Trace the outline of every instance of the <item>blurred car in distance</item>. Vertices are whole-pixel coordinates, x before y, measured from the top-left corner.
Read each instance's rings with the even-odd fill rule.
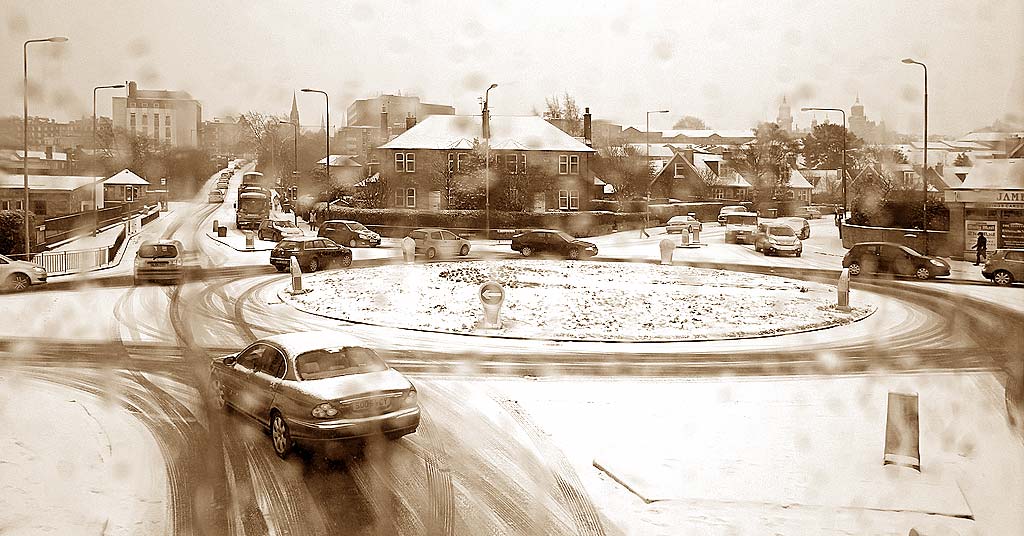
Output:
[[[883,242],[865,242],[856,244],[845,255],[842,262],[842,266],[849,269],[850,276],[857,276],[863,274],[887,274],[916,277],[921,280],[950,275],[950,267],[948,263],[938,257],[923,255],[911,248],[897,243]]]
[[[774,223],[760,223],[754,241],[755,251],[760,251],[766,256],[771,255],[790,254],[800,257],[802,253],[802,243],[794,230],[789,225]]]
[[[685,229],[688,233],[692,233],[695,228],[699,231],[703,231],[702,223],[692,216],[686,215],[678,215],[670,218],[666,224],[666,233],[680,233]]]
[[[732,212],[725,215],[725,224],[726,228],[725,243],[738,243],[749,244],[753,243],[759,221],[757,213],[751,212]]]
[[[278,271],[283,272],[289,268],[291,257],[296,258],[303,272],[315,272],[321,268],[336,265],[347,268],[352,262],[352,251],[348,248],[323,237],[311,237],[297,236],[286,238],[280,241],[271,252],[270,262]]]
[[[223,203],[225,198],[223,190],[216,189],[209,192],[208,197],[208,203]]]
[[[406,377],[392,368],[373,350],[347,334],[323,331],[281,334],[258,340],[239,352],[212,359],[210,376],[214,399],[222,409],[230,407],[253,419],[270,432],[272,448],[279,457],[286,458],[295,442],[315,444],[378,436],[395,439],[415,432],[420,424],[420,409],[416,389]]]
[[[0,290],[9,291],[22,291],[28,289],[31,285],[46,283],[48,275],[47,272],[41,265],[26,261],[18,260],[0,254]]]
[[[990,255],[989,255],[982,269],[982,276],[1000,286],[1009,286],[1016,282],[1024,281],[1024,249],[998,249]]]
[[[137,252],[134,265],[134,279],[136,284],[143,281],[170,281],[177,282],[181,280],[184,270],[183,261],[184,249],[180,241],[162,239],[160,240],[148,240],[141,243]]]
[[[720,210],[717,220],[719,224],[724,226],[726,223],[726,216],[731,213],[740,212],[745,212],[749,209],[743,206],[723,206]]]
[[[554,254],[562,256],[568,259],[579,259],[596,255],[599,251],[595,244],[577,239],[562,231],[556,230],[531,230],[512,236],[511,250],[518,251],[525,257],[529,257],[535,254]]]
[[[821,218],[821,213],[819,209],[813,207],[805,206],[801,206],[795,208],[793,216],[808,219],[816,219]]]
[[[439,255],[451,257],[456,256],[467,256],[470,251],[470,242],[449,230],[437,228],[425,228],[412,231],[407,235],[415,241],[415,254],[423,254],[429,259],[433,259]]]
[[[380,235],[372,231],[359,222],[348,220],[327,220],[321,225],[318,232],[318,236],[329,238],[337,243],[346,245],[353,248],[362,246],[371,247],[375,247],[380,245],[381,239]]]
[[[257,238],[261,240],[279,241],[286,237],[302,236],[302,232],[292,221],[288,220],[265,219],[260,224],[257,230]]]

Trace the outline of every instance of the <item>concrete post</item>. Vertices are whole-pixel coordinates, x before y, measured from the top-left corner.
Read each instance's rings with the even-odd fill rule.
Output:
[[[697,227],[693,227],[693,243],[696,244],[700,244],[700,228],[699,226]]]
[[[413,264],[415,260],[415,240],[408,236],[403,239],[401,245],[403,253],[403,259],[406,264]]]
[[[680,231],[681,238],[680,239],[680,245],[683,247],[688,247],[689,245],[690,234],[689,227],[688,227]]]
[[[659,245],[661,256],[661,265],[671,265],[674,251],[676,245],[669,239],[662,239]]]
[[[297,258],[293,256],[290,259],[291,285],[292,287],[291,294],[300,294],[306,292],[302,286],[302,271]]]
[[[245,241],[246,249],[254,249],[254,233],[250,230],[245,230]]]
[[[219,226],[219,221],[215,219],[214,221],[213,219],[213,232],[217,232],[217,230]]]
[[[850,273],[848,268],[844,268],[841,273],[837,286],[837,309],[843,312],[850,312],[851,308],[849,302]]]

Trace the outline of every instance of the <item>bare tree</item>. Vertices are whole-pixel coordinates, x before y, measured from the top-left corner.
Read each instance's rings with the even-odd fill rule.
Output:
[[[583,136],[582,116],[580,109],[575,100],[567,91],[562,96],[556,95],[545,99],[546,109],[543,115],[544,119],[556,119],[564,122],[568,133],[573,136]]]
[[[615,188],[618,197],[622,200],[628,200],[646,195],[651,179],[650,169],[647,165],[645,156],[641,150],[632,145],[606,147],[600,150],[598,156],[592,159],[591,164],[593,170],[601,179]]]
[[[694,116],[684,115],[673,125],[673,129],[686,129],[703,130],[709,128],[703,120]]]

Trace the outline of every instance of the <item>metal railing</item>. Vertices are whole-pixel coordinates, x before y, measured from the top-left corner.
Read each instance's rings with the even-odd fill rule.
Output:
[[[102,266],[109,262],[110,254],[110,248],[106,247],[85,250],[69,251],[51,251],[38,254],[33,257],[32,261],[46,269],[48,275],[60,275],[92,270]]]

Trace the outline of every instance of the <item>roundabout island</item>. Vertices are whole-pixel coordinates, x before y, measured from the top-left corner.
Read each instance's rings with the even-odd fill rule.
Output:
[[[336,320],[384,327],[455,334],[537,339],[632,342],[691,341],[765,337],[841,326],[864,318],[875,312],[875,305],[863,304],[846,313],[835,308],[835,286],[768,275],[691,267],[615,262],[523,260],[488,260],[381,266],[323,272],[304,276],[304,287],[314,290],[293,296],[285,286],[277,292],[282,300],[299,310]],[[496,280],[505,290],[501,329],[481,329],[482,309],[477,294],[482,283]]]

